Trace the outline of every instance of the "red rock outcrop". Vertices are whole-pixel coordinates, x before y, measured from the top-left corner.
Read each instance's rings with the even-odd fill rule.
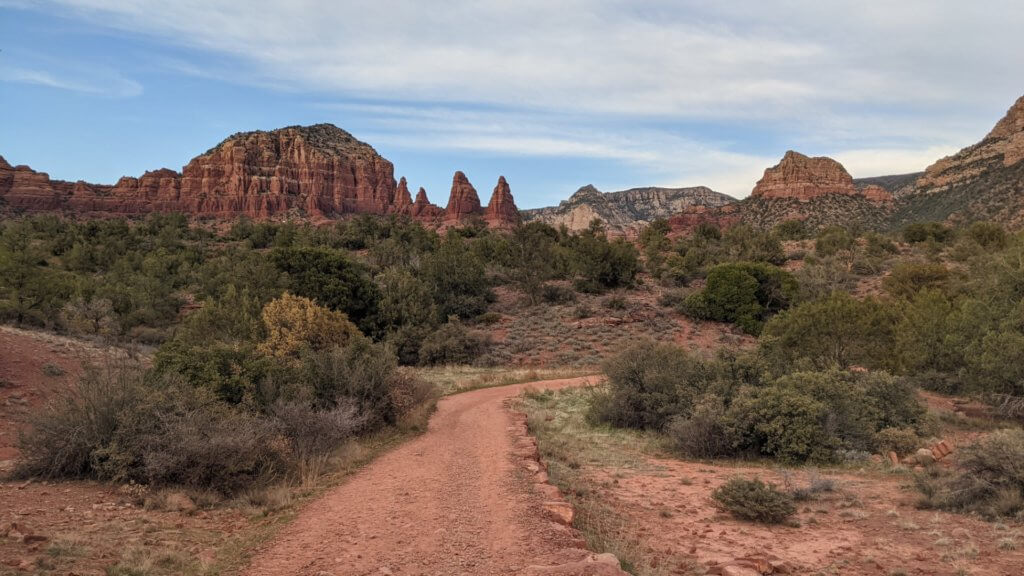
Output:
[[[892,202],[894,199],[893,195],[887,190],[880,186],[872,184],[865,186],[859,190],[859,193],[869,200],[876,203],[881,203]]]
[[[719,206],[697,205],[688,206],[682,211],[670,217],[668,221],[671,229],[670,236],[674,237],[691,235],[701,224],[711,225],[724,230],[742,221],[741,203],[731,203]]]
[[[966,148],[954,155],[943,158],[928,167],[915,184],[915,191],[930,193],[959,187],[988,176],[1001,168],[1009,168],[1024,160],[1024,97],[1022,95],[982,141]]]
[[[190,161],[180,174],[168,168],[144,173],[141,177],[122,177],[114,186],[51,180],[47,174],[22,166],[13,167],[0,156],[0,206],[11,212],[64,211],[85,215],[138,215],[153,212],[180,212],[199,218],[231,218],[243,215],[258,219],[291,216],[320,220],[358,213],[381,214],[405,214],[430,224],[441,220],[456,223],[473,216],[485,216],[475,190],[460,171],[455,176],[448,212],[430,203],[421,187],[415,202],[411,199],[406,180],[395,182],[393,165],[371,147],[329,123],[305,127],[295,126],[277,130],[240,133],[229,137],[214,148]],[[487,221],[503,228],[518,220],[518,213],[506,184]]]
[[[240,214],[261,218],[293,210],[310,217],[334,217],[352,213],[386,214],[396,190],[392,164],[378,155],[373,148],[333,125],[321,124],[308,127],[291,127],[269,132],[257,131],[232,136],[210,151],[193,159],[182,171],[180,195],[183,212],[211,216],[232,216]]]
[[[444,218],[446,222],[459,222],[477,216],[482,216],[483,210],[477,192],[462,171],[455,171],[449,199],[445,212]]]
[[[522,221],[520,213],[516,206],[508,184],[504,176],[500,176],[489,202],[484,212],[484,219],[490,227],[499,228],[507,228],[518,226]]]
[[[444,210],[438,206],[430,202],[424,188],[420,186],[415,200],[409,210],[410,217],[422,222],[433,222],[440,219],[444,214]]]
[[[794,199],[804,202],[829,194],[839,194],[854,195],[858,193],[851,176],[839,162],[827,157],[809,157],[794,151],[787,151],[780,163],[765,170],[763,178],[759,180],[752,192],[752,197]]]
[[[408,213],[413,204],[411,195],[409,191],[406,178],[402,177],[399,181],[398,187],[395,193],[393,202],[391,208],[391,212],[398,213]]]

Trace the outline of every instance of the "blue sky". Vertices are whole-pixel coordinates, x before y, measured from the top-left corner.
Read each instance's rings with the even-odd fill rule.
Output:
[[[554,204],[588,182],[605,191],[647,185],[706,185],[736,196],[746,196],[764,169],[790,149],[838,158],[856,177],[913,171],[982,137],[1024,91],[1024,3],[1017,1],[813,1],[551,0],[421,2],[414,0],[343,1],[110,0],[0,1],[0,155],[60,178],[104,183],[164,166],[177,169],[233,132],[331,121],[374,146],[414,188],[423,185],[434,202],[445,203],[453,171],[464,170],[485,199],[499,175],[505,175],[521,208]]]

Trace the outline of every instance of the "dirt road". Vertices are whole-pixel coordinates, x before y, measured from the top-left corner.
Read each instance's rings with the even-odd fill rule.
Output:
[[[515,574],[526,565],[543,563],[574,543],[569,531],[545,519],[541,511],[542,498],[516,470],[512,453],[511,419],[502,401],[520,393],[525,384],[469,392],[442,399],[426,434],[388,453],[308,507],[268,548],[259,553],[245,574],[252,576],[309,575],[486,575]],[[586,377],[533,383],[536,387],[557,388],[586,384]]]

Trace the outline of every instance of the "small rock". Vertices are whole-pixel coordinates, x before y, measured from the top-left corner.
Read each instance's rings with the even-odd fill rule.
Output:
[[[555,501],[548,501],[543,504],[544,511],[556,521],[567,526],[571,526],[574,518],[574,511],[571,505],[565,502]]]

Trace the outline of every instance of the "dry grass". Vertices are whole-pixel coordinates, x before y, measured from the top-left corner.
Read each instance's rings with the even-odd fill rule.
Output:
[[[550,481],[568,495],[576,511],[574,525],[584,536],[591,550],[615,554],[629,573],[641,576],[660,576],[670,574],[700,574],[699,566],[685,567],[692,559],[681,555],[676,563],[658,561],[644,548],[642,533],[601,500],[591,480],[580,471],[587,466],[615,468],[627,473],[632,470],[651,471],[644,455],[661,452],[660,443],[654,436],[619,430],[604,426],[592,426],[586,422],[585,417],[590,392],[583,390],[546,391],[526,390],[521,407],[527,412],[529,429],[537,437],[539,452],[547,464]]]
[[[444,396],[477,389],[515,384],[534,381],[570,378],[591,374],[593,372],[572,368],[556,368],[552,369],[530,368],[514,368],[459,366],[421,367],[415,371],[419,377],[435,385]]]

